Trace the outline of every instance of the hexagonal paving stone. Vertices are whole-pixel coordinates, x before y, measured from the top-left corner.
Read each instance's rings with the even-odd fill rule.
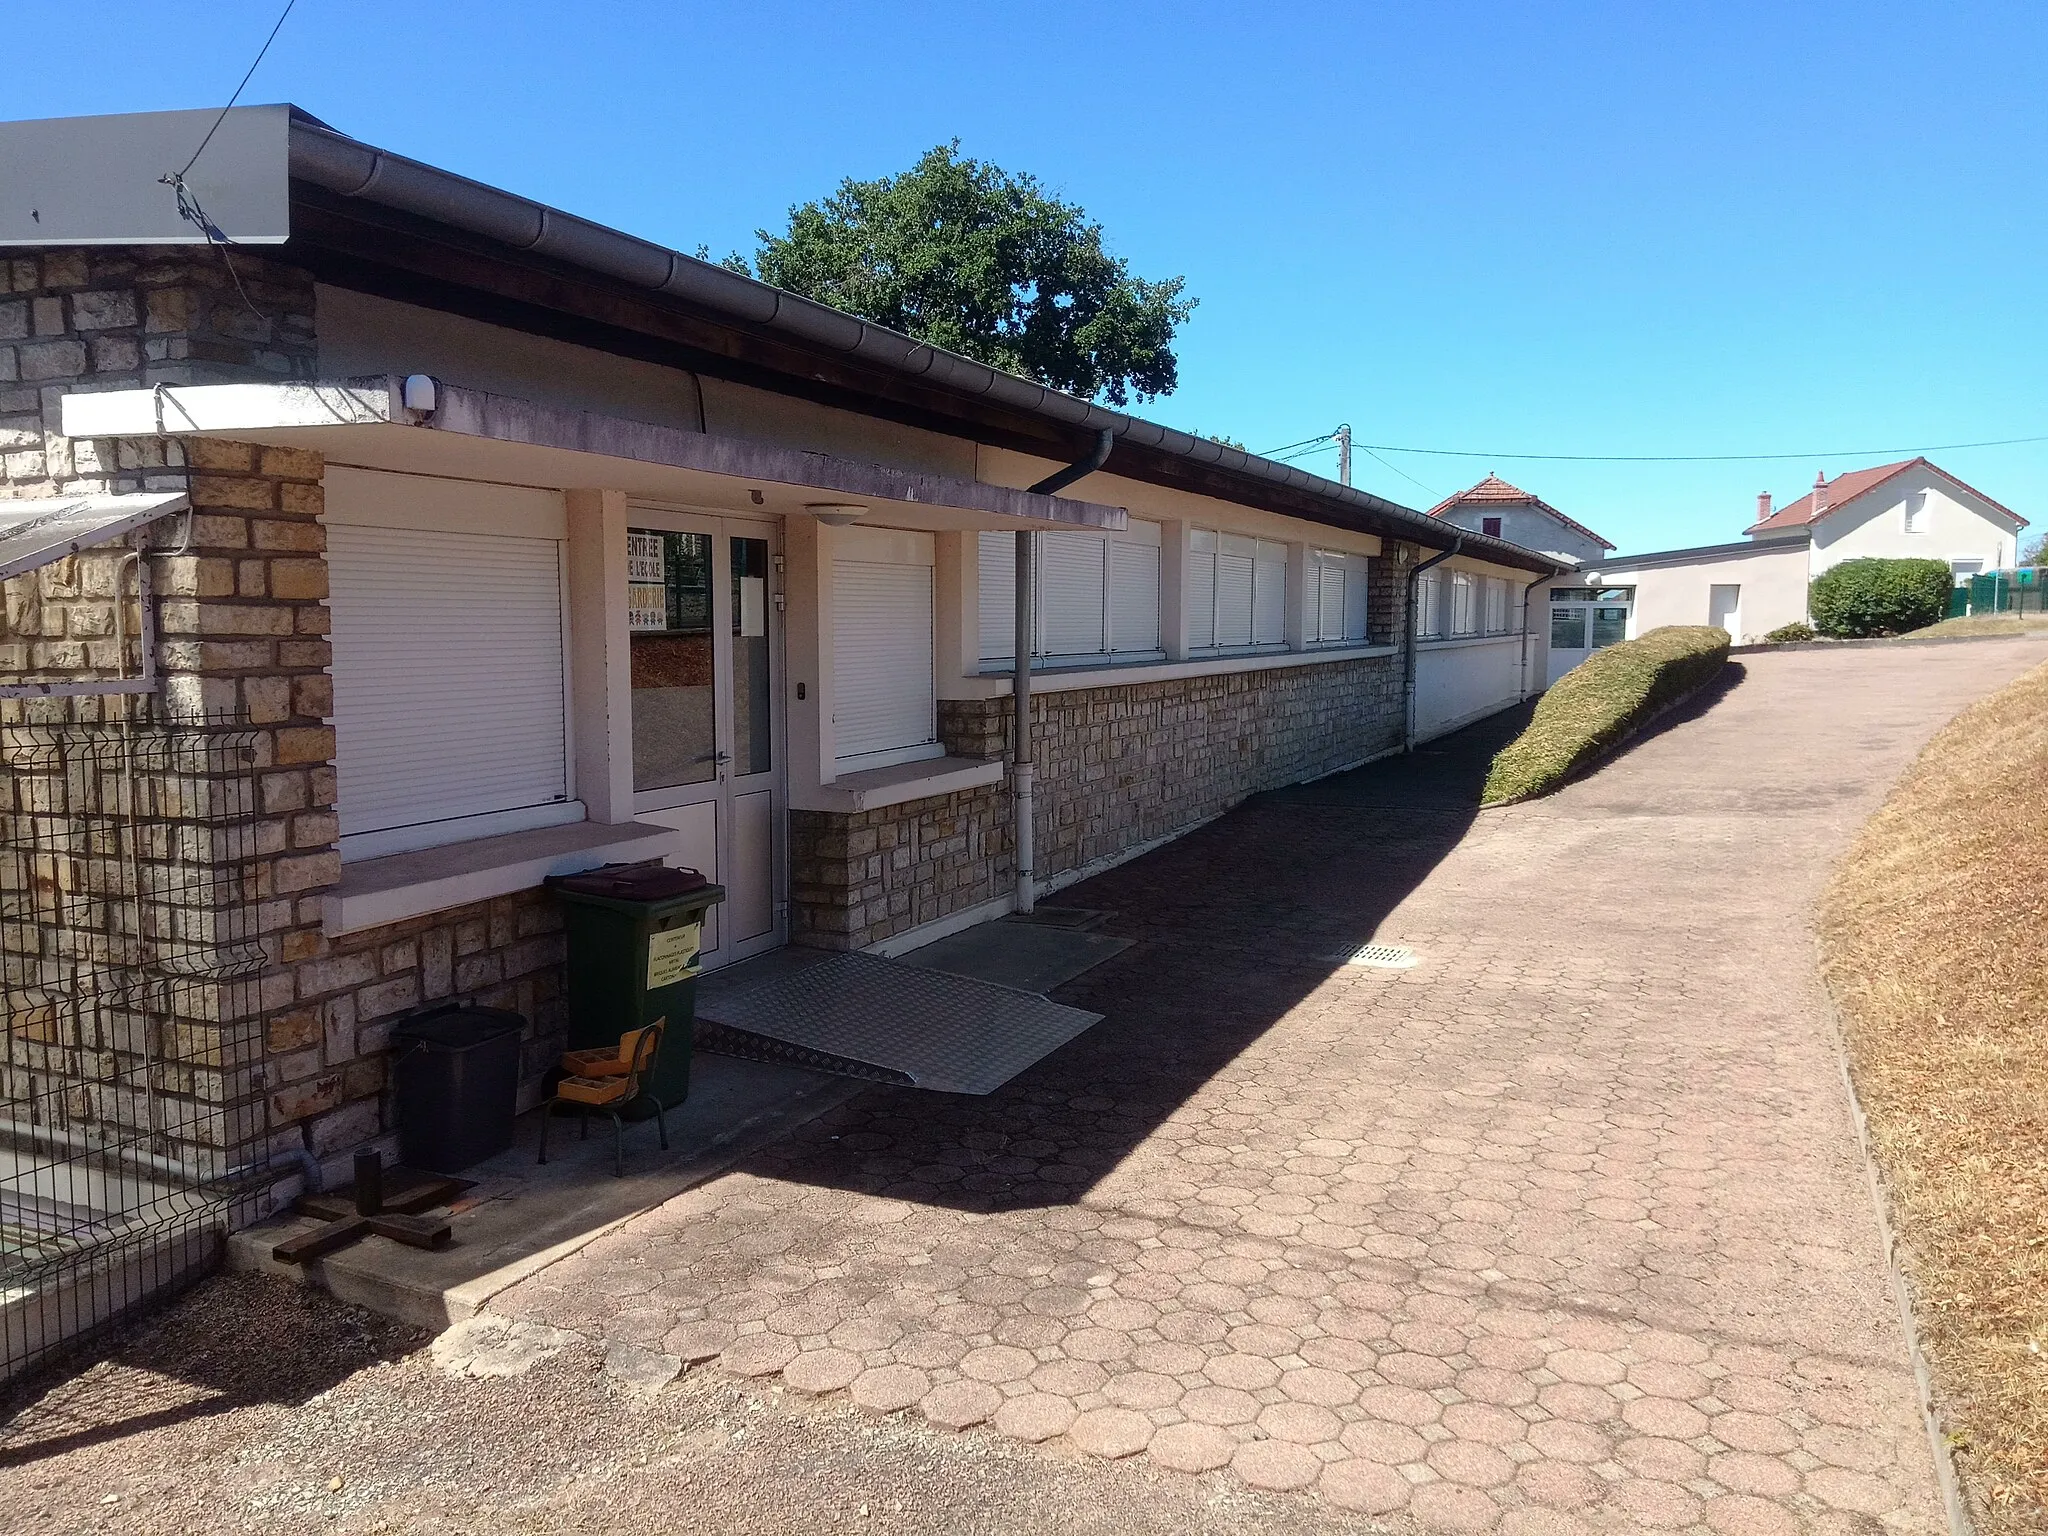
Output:
[[[919,1409],[929,1421],[944,1428],[959,1430],[984,1422],[993,1415],[1003,1403],[1003,1396],[996,1388],[985,1383],[969,1380],[957,1380],[932,1388],[919,1402]]]
[[[828,1393],[848,1387],[863,1370],[863,1358],[847,1350],[829,1348],[809,1350],[801,1353],[785,1367],[783,1373],[785,1382],[797,1390],[817,1394]]]
[[[1316,1488],[1322,1497],[1337,1508],[1377,1515],[1391,1513],[1407,1503],[1413,1485],[1393,1467],[1359,1459],[1351,1459],[1328,1464],[1321,1472]]]
[[[1252,1487],[1277,1492],[1293,1491],[1309,1487],[1321,1474],[1324,1463],[1309,1450],[1286,1442],[1273,1440],[1254,1440],[1241,1444],[1230,1461],[1231,1470]]]
[[[1079,1414],[1067,1431],[1068,1439],[1086,1454],[1105,1459],[1116,1459],[1136,1454],[1146,1448],[1154,1433],[1154,1425],[1144,1414],[1122,1408],[1105,1408]]]
[[[999,1432],[1025,1442],[1038,1443],[1065,1433],[1078,1415],[1070,1399],[1050,1394],[1034,1393],[1007,1400],[996,1412],[993,1425]]]
[[[1212,1470],[1227,1465],[1240,1444],[1236,1437],[1220,1427],[1183,1421],[1155,1431],[1146,1452],[1153,1462],[1173,1470],[1192,1473]]]
[[[718,1356],[721,1369],[743,1376],[764,1376],[780,1371],[796,1356],[799,1347],[794,1339],[774,1333],[741,1335]]]
[[[930,1389],[930,1377],[922,1370],[902,1364],[867,1369],[850,1385],[852,1399],[861,1406],[877,1412],[892,1412],[907,1408],[918,1402]]]

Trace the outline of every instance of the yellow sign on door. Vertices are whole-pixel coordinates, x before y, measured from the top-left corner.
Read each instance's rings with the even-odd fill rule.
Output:
[[[682,981],[697,974],[701,939],[701,922],[691,922],[649,936],[646,988],[650,991]]]

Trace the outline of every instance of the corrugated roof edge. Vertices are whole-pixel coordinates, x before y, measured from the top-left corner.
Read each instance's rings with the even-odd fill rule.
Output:
[[[949,352],[704,261],[347,137],[294,108],[290,136],[290,175],[344,197],[359,198],[583,269],[937,384],[959,394],[976,395],[1083,430],[1110,432],[1134,444],[1292,489],[1341,506],[1370,511],[1399,525],[1402,535],[1431,548],[1444,548],[1443,525],[1423,513],[1234,448],[1106,408]],[[1569,569],[1539,552],[1467,532],[1466,552],[1522,568]]]

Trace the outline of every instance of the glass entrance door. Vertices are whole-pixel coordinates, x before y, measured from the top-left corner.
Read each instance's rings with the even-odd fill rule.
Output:
[[[631,724],[636,816],[683,832],[682,860],[727,887],[727,900],[708,914],[702,950],[705,966],[714,967],[778,946],[786,939],[781,722],[776,708],[781,639],[774,593],[775,528],[769,524],[636,508],[629,515],[627,578],[631,661]]]
[[[1633,589],[1625,588],[1602,591],[1590,589],[1557,589],[1551,593],[1548,680],[1552,684],[1595,651],[1626,640],[1632,604]]]

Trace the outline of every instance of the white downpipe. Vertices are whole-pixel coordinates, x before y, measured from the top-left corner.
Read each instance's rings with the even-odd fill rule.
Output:
[[[1033,534],[1027,530],[1015,534],[1015,656],[1013,686],[1015,710],[1013,765],[1016,865],[1015,910],[1025,915],[1034,911],[1034,773],[1031,719],[1031,660],[1034,646],[1033,623]]]

